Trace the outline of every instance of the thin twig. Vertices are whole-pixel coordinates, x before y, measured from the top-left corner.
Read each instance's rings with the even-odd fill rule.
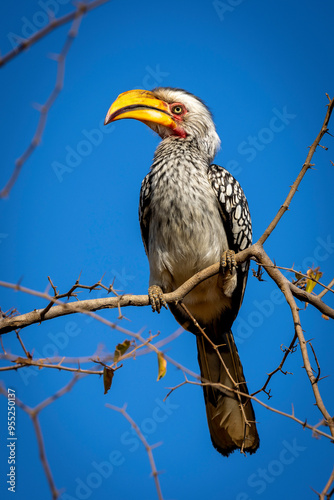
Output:
[[[55,500],[59,497],[60,492],[56,488],[50,467],[47,459],[44,442],[43,436],[38,416],[38,414],[32,412],[30,415],[34,428],[37,440],[39,451],[39,456],[47,479],[52,496],[52,499]]]
[[[145,448],[148,455],[155,484],[157,492],[158,498],[159,500],[163,500],[159,479],[158,477],[159,473],[156,468],[156,467],[152,451],[152,449],[158,446],[158,444],[150,446],[142,433],[139,427],[136,423],[126,411],[126,404],[121,408],[115,406],[110,404],[106,404],[106,408],[107,407],[122,414],[131,425],[142,442]]]
[[[334,105],[334,99],[330,99],[327,94],[329,101],[327,112],[323,124],[319,133],[315,140],[310,148],[304,164],[300,172],[295,181],[291,187],[290,191],[283,204],[274,218],[258,241],[259,244],[263,245],[272,232],[273,231],[284,214],[288,209],[293,197],[297,191],[299,185],[307,171],[312,165],[311,162],[314,154],[322,138],[328,130],[328,126],[331,115]]]
[[[329,490],[332,485],[334,481],[334,468],[323,490],[319,495],[319,500],[329,500],[334,493],[334,486],[332,489],[330,493]]]
[[[319,299],[323,297],[329,290],[333,291],[332,288],[334,285],[334,277],[328,285],[327,285],[326,289],[321,291],[318,295],[318,297]]]
[[[80,376],[75,375],[68,384],[58,391],[55,394],[41,402],[40,404],[33,408],[31,408],[24,404],[21,400],[16,397],[15,400],[17,405],[28,414],[32,421],[35,430],[39,452],[40,459],[47,479],[52,496],[52,500],[56,500],[60,494],[56,487],[49,464],[47,459],[44,441],[42,432],[38,416],[43,409],[71,390],[75,383],[79,380]],[[7,392],[1,384],[0,387],[0,392],[7,398]]]
[[[8,196],[19,175],[22,168],[25,163],[41,142],[49,111],[60,93],[64,85],[65,63],[67,54],[77,34],[83,16],[83,12],[79,7],[75,12],[74,19],[60,54],[56,56],[57,64],[57,72],[55,85],[44,105],[37,106],[40,114],[40,115],[37,127],[34,135],[29,145],[20,157],[16,160],[14,170],[6,185],[0,193],[0,198],[4,198]]]
[[[291,273],[298,274],[299,276],[304,278],[310,281],[312,281],[326,290],[321,292],[322,296],[329,291],[333,293],[334,295],[334,291],[329,284],[328,286],[327,286],[323,284],[316,279],[311,276],[309,276],[293,268],[289,268],[280,266],[278,266],[276,264],[272,265],[278,269],[286,271]],[[320,293],[316,296],[320,297]],[[334,279],[332,283],[333,285],[334,283]]]
[[[295,416],[293,412],[290,414],[277,409],[270,406],[262,401],[256,397],[239,391],[239,394],[252,400],[256,402],[268,410],[288,418],[294,421],[299,424],[304,428],[310,429],[314,434],[328,438],[332,442],[334,442],[333,437],[331,435],[319,430],[317,426],[310,425],[307,421],[303,421]],[[164,400],[173,392],[177,389],[187,384],[191,385],[200,386],[210,386],[220,390],[225,391],[226,390],[226,386],[220,383],[193,381],[187,379],[181,383],[170,389]]]
[[[13,59],[18,55],[46,36],[52,32],[57,28],[64,25],[71,21],[76,17],[96,8],[111,0],[94,0],[93,2],[87,3],[80,2],[77,7],[75,11],[69,13],[60,18],[51,18],[48,24],[44,27],[35,33],[30,37],[21,41],[17,46],[2,57],[0,55],[0,67],[2,67],[7,63]]]
[[[25,347],[25,346],[20,336],[18,331],[16,331],[16,335],[25,354],[28,359],[31,358],[31,354],[29,353]]]
[[[287,358],[290,353],[294,352],[294,349],[295,343],[297,339],[297,335],[295,333],[294,336],[290,344],[290,345],[285,351],[283,358],[278,367],[268,374],[268,375],[267,379],[262,388],[252,394],[252,397],[253,396],[261,392],[265,393],[270,397],[269,393],[266,389],[272,377],[279,371],[285,374],[287,374],[286,373],[282,371],[283,366]]]
[[[34,135],[30,143],[24,152],[15,162],[15,167],[11,176],[4,188],[0,192],[0,198],[4,198],[8,196],[18,177],[23,166],[41,142],[49,112],[62,89],[64,84],[65,68],[66,57],[71,46],[78,33],[79,27],[84,14],[110,0],[97,0],[90,3],[79,3],[77,9],[73,12],[61,18],[51,20],[47,26],[24,41],[0,60],[0,66],[4,64],[28,47],[56,28],[72,20],[73,21],[62,49],[59,55],[55,56],[57,63],[57,72],[55,85],[48,98],[45,104],[37,106],[40,115],[37,127]]]

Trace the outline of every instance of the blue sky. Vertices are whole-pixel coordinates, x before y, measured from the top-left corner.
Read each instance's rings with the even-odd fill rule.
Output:
[[[49,114],[41,145],[27,161],[9,197],[1,201],[1,279],[44,292],[49,275],[62,293],[69,289],[81,272],[81,283],[92,284],[101,278],[127,293],[146,294],[149,270],[140,235],[137,212],[140,184],[148,170],[159,139],[141,123],[127,119],[107,127],[101,126],[108,108],[119,93],[132,89],[171,86],[184,88],[204,99],[212,111],[223,146],[214,161],[230,170],[239,180],[248,198],[257,240],[281,206],[306,157],[307,149],[319,132],[326,110],[326,92],[333,96],[333,4],[329,1],[241,1],[211,2],[188,0],[173,4],[129,1],[112,1],[85,16],[67,57],[64,87]],[[257,454],[245,458],[236,452],[226,460],[213,449],[208,432],[201,388],[188,385],[177,390],[163,403],[169,388],[183,381],[182,373],[168,363],[167,376],[157,383],[157,358],[150,354],[129,361],[116,372],[111,390],[105,397],[101,378],[92,375],[78,382],[72,391],[45,409],[40,415],[47,455],[57,487],[65,492],[61,500],[119,498],[157,498],[146,452],[132,432],[127,421],[104,404],[124,405],[152,443],[163,442],[154,452],[164,499],[203,498],[241,500],[295,498],[316,499],[310,487],[322,491],[332,469],[332,448],[325,438],[318,440],[297,424],[255,405],[261,444]],[[314,159],[315,169],[308,172],[288,211],[264,247],[277,264],[306,271],[310,265],[321,266],[325,284],[333,278],[333,240],[332,205],[334,178],[333,137],[326,136]],[[2,104],[2,149],[1,188],[7,182],[15,162],[31,141],[39,116],[32,103],[44,103],[54,86],[57,64],[49,55],[60,52],[69,28],[66,24],[1,68]],[[289,345],[294,332],[289,310],[269,278],[260,283],[250,276],[242,309],[233,327],[250,391],[258,390],[282,358],[281,346]],[[102,343],[110,353],[125,336],[83,316],[73,316],[26,328],[21,334],[27,348],[44,357],[56,351],[63,356],[91,356]],[[289,413],[293,404],[296,416],[316,425],[320,420],[299,350],[289,358],[285,368],[294,375],[277,374],[272,380],[270,405]],[[32,422],[21,410],[17,416],[18,440],[17,499],[38,498],[51,498],[40,462]],[[45,4],[52,5],[60,17],[73,9],[69,1],[20,1],[0,4],[1,53],[12,49],[13,34],[23,36],[43,25]],[[28,369],[1,373],[1,378],[28,406],[34,406],[69,382],[70,376],[63,372]],[[324,375],[331,375],[333,340],[332,322],[322,320],[320,313],[309,307],[300,314],[306,338],[312,340]],[[121,326],[135,332],[145,327],[144,334],[161,332],[158,341],[179,329],[170,312],[153,315],[149,308],[127,308]],[[195,338],[186,331],[165,347],[166,353],[184,366],[198,372]],[[21,313],[44,306],[44,301],[23,294],[0,290],[3,311],[15,306]],[[3,483],[7,469],[7,451],[2,438],[0,444],[1,498],[11,498]],[[319,384],[328,410],[333,413],[333,394],[330,376]],[[15,334],[2,337],[6,351],[21,354]],[[1,430],[6,429],[6,399],[0,398]],[[105,311],[100,315],[115,322],[117,311]],[[109,466],[103,476],[101,464],[108,462]]]

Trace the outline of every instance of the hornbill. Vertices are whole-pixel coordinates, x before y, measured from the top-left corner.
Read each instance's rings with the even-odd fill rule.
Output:
[[[218,451],[226,456],[238,448],[243,452],[255,453],[259,445],[254,412],[250,399],[238,393],[248,394],[245,378],[231,329],[240,307],[243,298],[249,266],[249,262],[236,266],[235,253],[251,245],[252,237],[251,222],[247,200],[238,182],[228,171],[212,163],[220,144],[211,113],[202,100],[182,89],[159,87],[151,91],[133,90],[120,94],[107,113],[105,124],[125,118],[132,118],[144,122],[163,139],[156,150],[150,171],[143,180],[140,195],[139,214],[142,238],[149,261],[150,275],[148,295],[153,311],[160,311],[161,306],[167,307],[162,294],[175,290],[194,274],[220,260],[220,273],[202,282],[185,297],[181,304],[169,303],[169,308],[179,323],[187,330],[195,334],[197,339],[198,359],[201,371],[209,430],[213,444]]]

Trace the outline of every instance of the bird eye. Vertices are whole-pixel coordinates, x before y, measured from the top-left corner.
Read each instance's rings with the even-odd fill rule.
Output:
[[[182,105],[178,104],[174,105],[171,109],[172,113],[178,115],[180,115],[184,113],[184,109]]]

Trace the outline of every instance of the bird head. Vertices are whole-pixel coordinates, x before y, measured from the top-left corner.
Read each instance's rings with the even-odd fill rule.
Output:
[[[207,154],[209,161],[213,159],[220,146],[220,140],[215,128],[211,113],[203,101],[183,89],[158,87],[151,91],[141,90],[131,90],[119,95],[110,108],[105,119],[105,125],[113,121],[128,118],[136,119],[144,123],[153,130],[163,139],[176,137],[182,139],[191,138],[196,140],[201,150]]]

